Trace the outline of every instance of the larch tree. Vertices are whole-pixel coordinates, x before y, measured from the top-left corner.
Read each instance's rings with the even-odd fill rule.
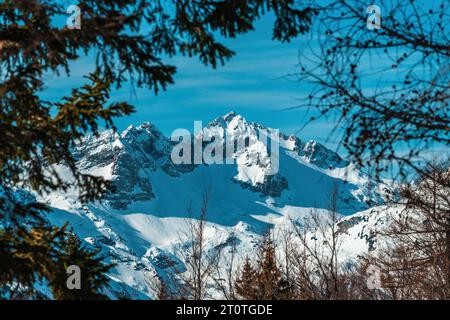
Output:
[[[241,299],[248,300],[256,300],[258,290],[256,280],[256,271],[253,267],[249,258],[248,255],[245,259],[238,277],[235,282],[235,287],[236,293]]]

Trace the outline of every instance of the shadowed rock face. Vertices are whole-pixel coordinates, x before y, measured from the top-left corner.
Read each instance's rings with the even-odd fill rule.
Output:
[[[125,209],[130,202],[135,201],[142,201],[154,199],[154,195],[150,181],[146,176],[145,173],[152,170],[152,163],[146,159],[142,159],[145,161],[138,162],[132,155],[125,153],[119,155],[116,163],[113,167],[112,173],[117,177],[113,181],[114,191],[107,194],[105,198],[110,201],[111,205],[116,208]]]
[[[296,146],[294,151],[300,156],[305,158],[309,162],[314,165],[322,169],[326,169],[343,168],[348,166],[350,162],[342,159],[337,153],[327,148],[321,144],[316,141],[312,140],[305,143],[301,141],[296,137],[293,137]]]
[[[210,167],[202,164],[187,164],[175,165],[171,159],[171,151],[178,142],[173,142],[159,131],[150,123],[144,123],[138,127],[130,126],[119,135],[110,131],[106,131],[97,136],[91,136],[84,139],[74,150],[74,155],[81,170],[95,175],[97,172],[112,180],[113,190],[105,195],[104,199],[115,209],[126,209],[132,202],[153,200],[156,196],[154,184],[155,174],[162,174],[175,178],[191,173],[200,167]],[[258,193],[262,196],[280,197],[285,190],[289,190],[289,177],[278,173],[274,175],[266,174],[272,164],[270,144],[262,145],[258,139],[262,131],[269,132],[274,129],[267,128],[257,123],[249,123],[239,115],[231,112],[210,122],[200,133],[200,139],[204,137],[203,148],[207,147],[209,143],[221,143],[225,151],[225,139],[243,139],[247,142],[242,150],[233,150],[233,160],[241,160],[240,164],[235,163],[236,175],[232,180],[237,183],[243,188]],[[348,166],[350,162],[344,160],[337,154],[315,141],[303,142],[297,137],[279,134],[280,144],[280,153],[293,152],[304,161],[322,169],[342,168]],[[349,199],[343,199],[349,202],[353,201],[354,195],[348,194]],[[175,179],[170,183],[176,183]]]
[[[311,163],[321,168],[326,168],[330,169],[337,168],[342,168],[347,166],[350,164],[348,161],[344,161],[338,154],[328,149],[319,143],[315,141],[309,141],[305,146],[303,150],[305,154],[305,156],[309,159]]]
[[[277,197],[281,196],[282,192],[288,188],[288,180],[284,177],[280,175],[275,175],[271,176],[267,176],[264,181],[264,183],[258,183],[254,185],[248,182],[244,182],[234,179],[233,180],[234,182],[239,183],[242,187],[259,193],[263,196]]]
[[[195,169],[195,165],[185,164],[177,165],[172,162],[170,156],[174,143],[167,138],[151,124],[144,123],[137,127],[131,126],[119,135],[110,131],[106,131],[97,136],[86,137],[73,151],[79,167],[83,171],[93,174],[100,172],[105,175],[103,168],[107,168],[106,176],[112,180],[112,191],[105,194],[103,198],[115,209],[125,209],[132,201],[145,201],[154,199],[155,195],[152,186],[150,174],[160,170],[171,177],[178,177],[184,173],[190,172]]]

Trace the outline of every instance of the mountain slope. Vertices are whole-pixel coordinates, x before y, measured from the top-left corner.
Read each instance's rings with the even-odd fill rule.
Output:
[[[207,221],[207,245],[209,249],[229,246],[231,238],[235,237],[240,255],[251,252],[260,238],[270,227],[284,224],[291,219],[300,219],[308,215],[313,207],[326,212],[331,191],[337,186],[339,194],[338,211],[345,217],[384,203],[384,199],[391,191],[388,186],[377,184],[334,152],[315,141],[304,142],[294,136],[288,136],[256,123],[249,123],[242,117],[232,112],[212,121],[189,139],[203,139],[202,150],[215,150],[233,140],[243,141],[243,146],[223,155],[211,154],[216,160],[223,157],[223,162],[234,160],[232,164],[214,164],[197,163],[175,164],[172,160],[172,152],[179,142],[163,136],[153,125],[146,123],[136,127],[132,125],[120,134],[106,131],[97,136],[86,137],[73,151],[79,167],[82,171],[112,180],[115,191],[107,193],[102,201],[81,205],[76,198],[76,190],[70,190],[66,193],[52,193],[42,199],[55,209],[47,216],[54,224],[61,225],[69,220],[78,235],[91,245],[102,249],[112,262],[118,263],[111,275],[113,280],[112,296],[130,295],[135,298],[151,297],[155,294],[149,281],[156,276],[165,277],[175,269],[183,271],[183,262],[178,249],[187,245],[187,240],[182,237],[190,217],[188,207],[192,207],[194,219],[201,205],[203,191],[209,188],[210,194]],[[261,142],[263,134],[268,136],[267,143]],[[65,167],[59,166],[60,172],[65,172]]]

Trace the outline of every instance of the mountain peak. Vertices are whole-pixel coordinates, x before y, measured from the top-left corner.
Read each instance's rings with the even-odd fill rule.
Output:
[[[230,123],[238,122],[242,122],[246,124],[247,124],[247,122],[242,116],[238,114],[233,111],[231,111],[226,114],[222,116],[216,118],[208,124],[211,126],[215,126],[219,125],[223,127],[227,127]]]
[[[149,122],[144,122],[138,126],[132,125],[131,125],[121,133],[121,138],[124,139],[131,139],[144,140],[149,138],[147,137],[154,137],[151,139],[158,139],[162,138],[162,134],[155,126],[155,125]]]
[[[324,169],[339,168],[347,167],[351,162],[344,160],[335,152],[327,148],[320,143],[314,140],[309,140],[305,145],[304,143],[301,153],[307,158],[309,162],[314,164],[319,167]]]
[[[221,118],[226,121],[230,121],[236,117],[240,117],[242,118],[241,116],[237,114],[233,111],[231,111],[229,112],[223,116]]]

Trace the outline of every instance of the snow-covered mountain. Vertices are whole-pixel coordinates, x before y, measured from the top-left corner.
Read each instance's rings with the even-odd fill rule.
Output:
[[[111,296],[125,295],[135,298],[149,298],[153,297],[151,279],[157,276],[164,277],[175,268],[181,272],[183,268],[183,260],[177,252],[189,244],[182,236],[190,215],[188,207],[192,208],[193,216],[200,209],[203,194],[206,189],[210,190],[207,219],[206,240],[208,248],[227,247],[231,239],[235,239],[241,256],[252,251],[260,238],[268,229],[286,224],[291,219],[300,219],[308,215],[313,208],[325,212],[329,206],[329,198],[333,188],[338,187],[338,210],[347,222],[346,233],[350,238],[360,239],[359,250],[367,250],[374,242],[357,232],[348,232],[352,228],[361,228],[360,222],[368,223],[370,208],[383,205],[392,190],[387,185],[376,183],[366,174],[355,169],[353,165],[316,141],[302,141],[298,137],[285,135],[256,123],[249,123],[241,116],[231,112],[212,121],[190,138],[203,139],[202,150],[226,145],[229,139],[242,139],[244,147],[226,154],[235,160],[233,164],[193,163],[175,164],[172,160],[172,152],[179,142],[166,137],[150,123],[144,123],[136,127],[131,126],[121,133],[106,131],[98,135],[85,137],[73,151],[79,167],[84,172],[104,177],[112,181],[114,192],[107,193],[102,200],[84,205],[78,203],[76,189],[63,193],[51,193],[40,199],[55,209],[47,216],[54,224],[59,225],[70,222],[78,236],[94,247],[101,248],[110,261],[118,263],[110,275],[112,282]],[[270,135],[266,145],[260,141],[263,134]],[[63,175],[67,170],[61,164],[59,169]],[[279,145],[275,150],[272,146],[274,138]],[[267,174],[276,167],[276,174]]]

